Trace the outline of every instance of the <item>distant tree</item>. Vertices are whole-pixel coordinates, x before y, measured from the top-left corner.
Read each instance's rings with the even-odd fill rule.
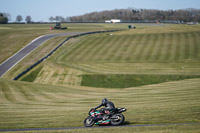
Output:
[[[11,15],[8,13],[3,13],[3,16],[7,18],[9,20],[7,21],[11,21]]]
[[[66,22],[70,22],[70,17],[66,17],[65,21],[66,19]]]
[[[60,15],[59,21],[61,22],[65,22],[65,18],[61,16]]]
[[[26,16],[26,19],[25,19],[27,23],[31,23],[32,21],[32,20],[31,16]]]
[[[21,15],[19,15],[16,17],[16,21],[20,23],[23,19]]]
[[[49,19],[50,22],[53,22],[55,19],[52,15]]]
[[[56,16],[55,18],[56,22],[64,22],[65,21],[64,17],[60,16]]]
[[[5,14],[1,13],[0,14],[0,24],[7,24],[8,22],[8,18],[3,15]]]
[[[61,17],[57,16],[55,18],[56,22],[58,22],[60,18]]]

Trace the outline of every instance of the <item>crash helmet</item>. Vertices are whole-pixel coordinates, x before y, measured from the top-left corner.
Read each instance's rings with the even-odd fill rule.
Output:
[[[102,100],[102,104],[104,105],[108,100],[105,98],[103,99]]]

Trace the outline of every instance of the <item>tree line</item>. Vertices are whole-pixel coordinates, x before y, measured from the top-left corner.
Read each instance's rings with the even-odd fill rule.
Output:
[[[88,13],[83,15],[70,17],[69,20],[72,22],[105,22],[105,20],[115,19],[119,19],[123,21],[121,22],[129,22],[137,20],[154,20],[161,21],[166,20],[171,21],[175,21],[194,22],[200,22],[200,9],[189,9],[171,10],[164,10],[146,9],[132,9],[128,8],[130,9],[118,9],[107,11],[96,12]]]
[[[164,21],[170,21],[189,22],[200,22],[200,9],[195,9],[191,8],[187,9],[171,10],[166,10],[146,9],[133,9],[130,8],[126,9],[118,9],[106,11],[97,12],[87,13],[83,15],[68,17],[65,18],[61,16],[57,16],[53,17],[54,16],[49,17],[49,21],[52,22],[56,21],[57,22],[105,22],[105,20],[118,19],[120,19],[122,23],[123,22],[145,22]],[[7,24],[10,19],[10,14],[8,13],[1,13],[0,11],[0,24]],[[23,21],[23,17],[19,14],[16,18],[16,23],[20,23]],[[26,16],[25,21],[28,23],[34,23],[30,15]]]
[[[7,24],[11,17],[9,13],[1,13],[0,11],[0,24]],[[19,23],[21,23],[23,21],[23,17],[20,15],[19,14],[16,18],[16,22]],[[32,23],[33,22],[31,17],[29,14],[27,17],[26,15],[25,21],[28,23]]]
[[[25,21],[28,23],[32,23],[33,22],[31,16],[27,15],[29,16],[26,16]],[[19,14],[16,18],[16,22],[21,23],[19,22],[23,21],[23,17],[20,15]]]
[[[6,14],[5,13],[1,13],[0,11],[0,24],[4,24],[8,23],[8,18]]]

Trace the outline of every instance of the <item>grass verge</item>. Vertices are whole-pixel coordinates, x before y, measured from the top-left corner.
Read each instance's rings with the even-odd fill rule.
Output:
[[[84,129],[80,129],[62,130],[52,130],[30,131],[23,131],[26,133],[81,133],[79,132],[84,133],[108,133],[106,132],[113,133],[134,133],[132,132],[137,133],[199,133],[200,129],[199,124],[190,125],[186,125],[182,124],[184,125],[178,125],[160,126],[150,126],[144,127],[146,126],[134,127],[118,127],[102,128],[90,129],[92,128]],[[9,133],[13,133],[11,132],[6,132]],[[21,133],[20,131],[19,133]]]
[[[33,82],[37,77],[39,73],[42,68],[42,66],[41,66],[39,67],[38,67],[34,70],[32,71],[27,75],[23,78],[22,77],[21,81]]]
[[[198,75],[134,75],[136,74],[130,75],[122,75],[114,74],[112,75],[82,75],[82,80],[81,85],[84,86],[108,88],[123,88],[140,86],[145,85],[155,84],[165,82],[175,81],[187,79],[196,78],[200,78],[200,76]]]
[[[49,85],[44,85],[33,83],[0,79],[0,129],[39,128],[68,127],[78,127],[83,126],[83,121],[87,116],[90,109],[100,104],[102,98],[107,98],[113,102],[116,107],[123,107],[127,108],[127,111],[123,113],[125,115],[127,124],[149,124],[182,123],[187,123],[200,122],[200,88],[199,90],[200,82],[200,78],[195,79],[190,79],[143,86],[124,89],[109,89],[74,86],[65,87]]]

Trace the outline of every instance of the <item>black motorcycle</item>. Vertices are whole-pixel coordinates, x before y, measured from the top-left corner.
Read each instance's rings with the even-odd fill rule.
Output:
[[[123,123],[125,119],[124,115],[120,113],[127,111],[126,110],[125,108],[115,108],[114,110],[110,111],[105,111],[92,109],[89,111],[89,115],[84,121],[84,126],[86,127],[90,127],[94,125],[94,124],[97,125],[108,125],[110,124],[116,126],[122,124],[123,124]]]

